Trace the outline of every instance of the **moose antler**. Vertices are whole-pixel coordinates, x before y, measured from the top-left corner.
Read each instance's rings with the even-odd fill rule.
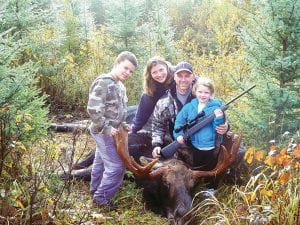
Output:
[[[151,178],[150,172],[152,168],[159,159],[153,159],[150,163],[145,166],[142,166],[137,163],[134,159],[134,158],[129,155],[128,148],[128,133],[125,129],[125,128],[122,127],[118,130],[120,130],[118,134],[114,136],[114,140],[116,145],[117,152],[127,168],[135,175],[139,177],[147,177]],[[155,174],[158,174],[158,171],[156,171]],[[154,175],[157,176],[159,175]]]
[[[233,135],[233,137],[231,137],[230,143],[231,147],[229,152],[225,146],[221,145],[220,151],[217,164],[215,168],[213,170],[207,171],[201,171],[193,170],[192,172],[195,179],[202,177],[206,177],[215,176],[219,174],[224,172],[236,159],[237,154],[241,141],[242,137],[241,133],[240,135]]]
[[[129,155],[128,148],[128,132],[124,128],[120,128],[120,130],[118,134],[114,136],[114,139],[116,146],[117,151],[122,160],[127,168],[136,176],[145,178],[154,179],[161,177],[168,169],[165,167],[161,167],[155,170],[151,171],[152,167],[156,164],[159,159],[154,159],[149,163],[145,166],[142,166],[135,161],[134,158]],[[235,161],[236,157],[241,141],[242,135],[233,135],[226,145],[227,149],[224,145],[221,146],[217,164],[213,170],[208,171],[204,171],[192,170],[193,177],[196,179],[202,177],[206,177],[215,176],[223,172]],[[227,148],[230,148],[228,152]]]

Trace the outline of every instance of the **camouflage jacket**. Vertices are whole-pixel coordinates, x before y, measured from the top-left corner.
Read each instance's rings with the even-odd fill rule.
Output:
[[[110,134],[111,131],[111,127],[118,128],[121,124],[125,125],[126,116],[127,108],[127,101],[128,101],[125,87],[122,82],[117,80],[110,74],[105,74],[97,77],[92,84],[90,88],[89,94],[89,98],[87,107],[87,111],[91,119],[91,123],[90,128],[91,132],[96,133]]]
[[[180,111],[183,106],[181,102],[178,99],[176,93],[176,87],[174,86],[160,99],[159,100],[156,105],[153,114],[152,125],[152,144],[154,147],[157,146],[163,146],[164,142],[164,139],[167,139],[171,137],[173,139],[172,133],[173,133],[174,124],[177,113]],[[191,93],[188,97],[186,103],[190,102],[194,97]]]

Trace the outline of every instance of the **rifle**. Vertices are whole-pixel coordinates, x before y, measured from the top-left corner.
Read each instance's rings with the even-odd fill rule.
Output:
[[[214,113],[212,113],[205,118],[199,121],[199,122],[192,126],[187,129],[183,136],[184,140],[185,140],[192,135],[205,126],[213,121],[215,116]],[[161,149],[160,154],[161,154],[163,158],[169,158],[173,156],[178,148],[182,145],[178,143],[177,140],[173,141],[173,142]],[[227,110],[228,109],[230,104],[242,96],[247,93],[255,87],[257,85],[253,85],[253,86],[249,88],[237,96],[221,107],[221,109],[223,112]]]
[[[202,111],[196,115],[196,117],[189,121],[185,124],[179,127],[174,130],[176,133],[182,130],[184,130],[185,133],[186,129],[190,128],[195,125],[198,121],[198,119],[199,119],[205,116],[205,112],[203,111]]]

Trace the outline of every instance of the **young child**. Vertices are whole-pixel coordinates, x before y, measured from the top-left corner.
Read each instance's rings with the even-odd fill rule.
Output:
[[[128,126],[125,122],[126,116],[127,102],[126,89],[122,82],[129,78],[135,70],[137,66],[137,59],[133,53],[125,51],[119,54],[115,61],[111,72],[98,76],[94,81],[90,88],[87,109],[91,119],[90,132],[96,144],[96,151],[91,174],[91,179],[90,190],[93,195],[93,200],[95,204],[108,207],[112,206],[111,199],[118,190],[122,183],[125,170],[125,167],[116,150],[113,136],[117,134],[119,126]]]
[[[224,116],[222,110],[220,109],[222,105],[221,101],[213,98],[214,91],[214,87],[210,79],[204,77],[200,77],[196,82],[193,87],[193,92],[196,97],[191,102],[186,104],[178,114],[177,114],[175,122],[173,135],[180,144],[183,144],[185,141],[183,137],[184,129],[177,132],[175,130],[195,118],[197,114],[203,111],[205,113],[204,118],[209,115],[213,113],[215,114],[215,118],[213,122],[207,125],[194,134],[190,138],[190,142],[195,150],[193,152],[193,166],[204,166],[214,159],[213,151],[215,147],[216,137],[216,126],[220,125],[224,120]]]

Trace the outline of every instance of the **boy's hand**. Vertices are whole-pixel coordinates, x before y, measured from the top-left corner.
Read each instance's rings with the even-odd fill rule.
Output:
[[[119,130],[113,127],[111,129],[111,135],[114,136],[118,134],[119,132]]]

